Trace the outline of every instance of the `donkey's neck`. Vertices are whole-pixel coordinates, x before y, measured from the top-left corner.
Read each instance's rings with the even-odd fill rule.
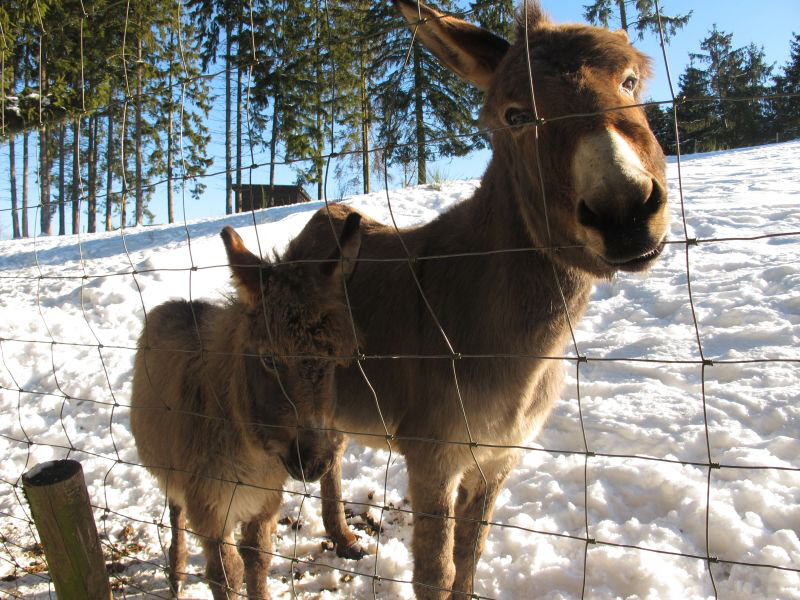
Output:
[[[249,398],[250,382],[246,376],[249,357],[245,351],[250,325],[245,310],[238,301],[234,301],[220,309],[200,327],[204,332],[204,368],[213,389],[209,389],[209,411],[217,411],[231,419],[247,421],[250,417],[246,404],[232,400],[238,398]],[[219,377],[223,372],[229,376]]]
[[[547,247],[546,241],[537,239],[523,221],[519,208],[522,202],[542,202],[535,188],[522,199],[502,175],[502,166],[492,162],[474,196],[418,230],[419,252],[429,255],[465,253],[465,258],[433,260],[422,266],[424,288],[430,288],[429,298],[446,299],[433,308],[436,313],[456,315],[451,319],[441,316],[451,325],[445,331],[459,337],[459,352],[513,352],[538,354],[562,351],[560,347],[568,335],[570,322],[576,322],[587,305],[593,277],[560,261]]]

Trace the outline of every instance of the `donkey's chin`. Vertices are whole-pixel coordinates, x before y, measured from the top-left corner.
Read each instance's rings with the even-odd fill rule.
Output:
[[[667,242],[664,240],[654,248],[644,253],[632,258],[618,259],[613,259],[603,256],[602,260],[615,270],[631,272],[639,272],[644,271],[650,268],[662,253]]]

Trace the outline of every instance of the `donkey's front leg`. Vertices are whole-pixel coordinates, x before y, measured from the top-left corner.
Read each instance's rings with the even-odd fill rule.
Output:
[[[406,452],[410,496],[413,510],[413,536],[412,547],[414,558],[414,590],[417,600],[444,600],[449,598],[455,574],[453,560],[454,510],[455,490],[461,475],[448,470],[453,463],[427,445],[425,448],[415,448],[415,452]]]
[[[261,513],[242,526],[242,539],[239,547],[239,551],[244,563],[245,580],[248,600],[267,600],[270,596],[268,589],[267,578],[273,550],[272,536],[275,529],[281,503],[281,492],[266,492],[267,499]]]
[[[344,450],[346,446],[346,437],[340,434],[336,434],[334,450],[334,457],[330,469],[321,479],[322,513],[323,524],[327,533],[335,545],[336,553],[339,557],[358,560],[364,557],[366,553],[358,543],[358,538],[349,528],[345,518],[341,484],[341,463]]]
[[[202,543],[206,560],[206,579],[211,589],[214,600],[232,600],[238,597],[242,582],[243,570],[243,563],[235,547],[235,543],[232,533],[224,538],[204,537]]]
[[[186,495],[195,499],[195,503],[186,507],[186,515],[193,528],[194,533],[200,538],[206,561],[206,580],[211,589],[214,600],[232,600],[238,596],[243,580],[243,562],[236,548],[233,529],[224,525],[225,515],[221,516],[205,509],[209,504],[200,488],[189,487]]]
[[[459,486],[455,509],[456,522],[455,526],[454,559],[456,574],[453,589],[453,600],[462,600],[473,594],[474,574],[477,562],[480,558],[489,530],[489,526],[481,524],[491,520],[497,495],[508,474],[517,461],[517,452],[501,452],[489,461],[483,462],[480,469],[475,465],[466,471]]]
[[[169,548],[169,579],[171,591],[174,597],[178,597],[180,587],[186,576],[187,554],[185,538],[186,521],[182,506],[169,501],[169,511],[171,530],[171,544]]]

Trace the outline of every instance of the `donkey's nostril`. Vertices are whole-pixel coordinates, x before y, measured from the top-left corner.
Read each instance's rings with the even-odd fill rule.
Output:
[[[652,179],[652,188],[649,196],[644,205],[648,215],[650,214],[654,214],[667,202],[667,195],[665,190],[661,184],[656,179]]]

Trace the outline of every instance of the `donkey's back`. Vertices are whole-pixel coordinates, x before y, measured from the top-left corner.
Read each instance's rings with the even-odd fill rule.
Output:
[[[148,313],[147,320],[139,340],[134,369],[137,384],[132,396],[131,429],[136,440],[140,458],[157,478],[164,489],[172,489],[175,495],[186,486],[185,481],[199,471],[208,472],[215,457],[224,447],[227,436],[222,432],[233,425],[224,419],[223,405],[207,406],[210,395],[203,390],[203,378],[209,375],[204,372],[203,353],[208,341],[208,331],[212,322],[222,314],[223,308],[201,301],[174,300],[160,305]]]

